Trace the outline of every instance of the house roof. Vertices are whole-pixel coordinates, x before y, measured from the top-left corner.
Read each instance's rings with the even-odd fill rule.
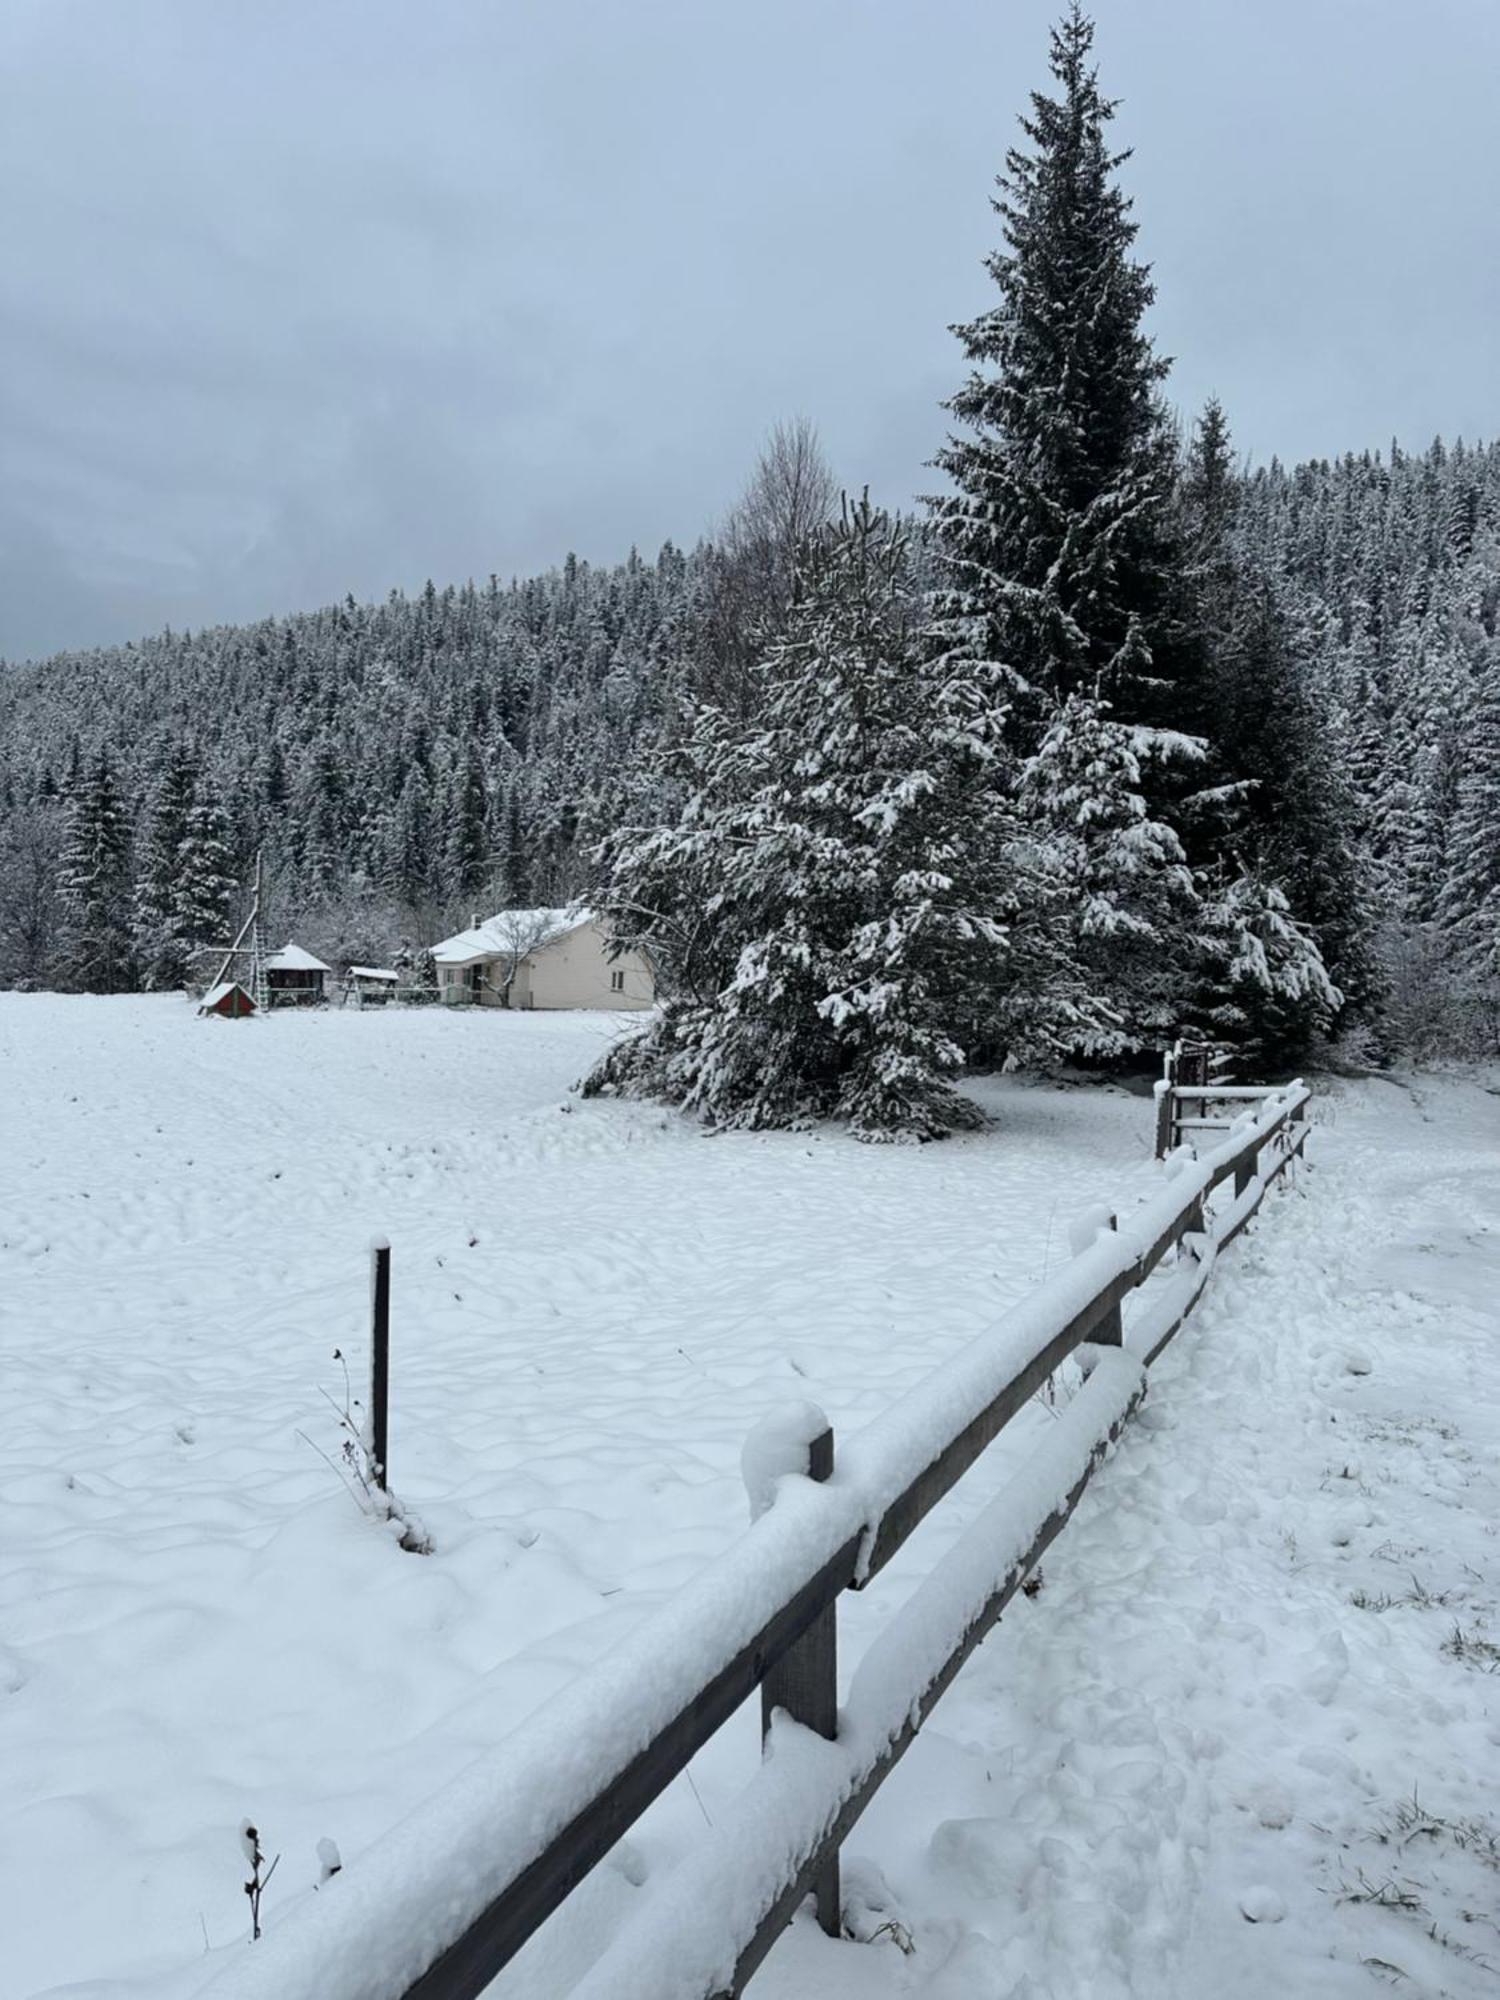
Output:
[[[199,1013],[211,1011],[233,992],[239,991],[244,999],[253,1007],[253,1001],[248,993],[237,981],[223,981],[210,988],[203,996],[199,1004]]]
[[[330,973],[332,968],[297,944],[289,943],[284,947],[268,956],[265,961],[267,970],[296,971],[310,971]]]
[[[400,974],[394,969],[353,965],[348,968],[348,976],[355,978],[362,978],[393,982],[399,982]]]
[[[544,949],[593,919],[590,911],[574,906],[556,909],[518,909],[501,911],[477,925],[433,945],[431,955],[438,964],[466,964],[487,958]]]

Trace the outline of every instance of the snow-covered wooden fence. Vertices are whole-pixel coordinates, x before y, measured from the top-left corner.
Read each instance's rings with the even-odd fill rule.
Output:
[[[1177,1042],[1164,1056],[1163,1077],[1156,1083],[1156,1157],[1163,1158],[1184,1143],[1197,1143],[1194,1134],[1228,1130],[1237,1114],[1226,1107],[1236,1105],[1242,1107],[1275,1096],[1277,1086],[1235,1086],[1227,1080],[1234,1059],[1228,1052],[1208,1043]]]
[[[1146,1372],[1201,1296],[1219,1254],[1249,1222],[1271,1184],[1304,1147],[1309,1091],[1300,1083],[1254,1095],[1220,1142],[1200,1156],[1174,1155],[1165,1187],[1126,1216],[1102,1218],[1072,1260],[837,1454],[824,1418],[807,1404],[753,1434],[745,1456],[754,1520],[744,1536],[519,1729],[206,1982],[211,2000],[474,2000],[743,1702],[762,1689],[768,1754],[732,1808],[624,1926],[574,1991],[577,2000],[717,2000],[739,1994],[806,1895],[814,1894],[825,1929],[838,1926],[838,1849],[957,1673],[1073,1513],[1090,1477],[1146,1392]],[[1080,1355],[1086,1378],[1036,1451],[930,1574],[860,1661],[841,1709],[835,1701],[837,1599],[871,1582],[992,1440],[1069,1355]],[[1126,1323],[1121,1308],[1151,1278]]]

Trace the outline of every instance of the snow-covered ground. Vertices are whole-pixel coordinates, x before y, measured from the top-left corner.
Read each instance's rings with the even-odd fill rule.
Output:
[[[356,1870],[361,1851],[593,1660],[742,1529],[739,1450],[752,1422],[787,1399],[814,1399],[847,1438],[1067,1257],[1071,1217],[1151,1190],[1150,1103],[1115,1093],[985,1084],[994,1130],[926,1150],[860,1148],[835,1135],[705,1138],[672,1115],[568,1095],[612,1025],[595,1017],[340,1013],[200,1024],[179,1001],[0,996],[6,1184],[0,1211],[0,1771],[0,1995],[187,1995],[249,1929],[237,1828],[249,1816],[280,1863],[265,1900],[266,1924],[318,1882],[320,1838]],[[845,1877],[866,1944],[833,1945],[800,1921],[756,1980],[766,1998],[1206,1995],[1368,1993],[1378,1977],[1426,1993],[1489,1993],[1500,1953],[1500,1854],[1489,1799],[1500,1762],[1499,1338],[1500,1099],[1459,1081],[1361,1085],[1323,1097],[1314,1171],[1227,1254],[1199,1311],[1155,1372],[1148,1406],[1046,1562],[1041,1592],[1011,1609],[852,1838]],[[756,1717],[742,1713],[494,1990],[515,2000],[558,1996],[733,1795],[756,1758]],[[360,1515],[335,1478],[341,1349],[363,1368],[368,1240],[394,1244],[392,1476],[437,1543],[432,1557],[405,1554]],[[1038,1405],[842,1618],[845,1668],[1051,1416]]]
[[[1226,1255],[1200,1308],[1153,1374],[1150,1400],[1044,1564],[1041,1592],[1017,1603],[945,1700],[932,1727],[855,1834],[853,1852],[879,1858],[883,1913],[909,1925],[918,1953],[863,1979],[807,1925],[761,1988],[767,2000],[922,1994],[933,2000],[1259,2000],[1400,1992],[1478,2000],[1500,1988],[1500,1095],[1492,1081],[1322,1086],[1314,1169]]]

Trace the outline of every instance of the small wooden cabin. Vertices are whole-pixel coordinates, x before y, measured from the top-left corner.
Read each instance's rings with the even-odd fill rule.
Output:
[[[210,988],[199,1003],[199,1015],[211,1014],[224,1018],[248,1017],[256,1012],[254,1000],[244,987],[234,981],[223,981]]]
[[[272,1007],[298,1005],[321,1005],[326,999],[326,981],[332,969],[322,961],[295,943],[290,943],[265,959],[265,977],[269,1002]]]

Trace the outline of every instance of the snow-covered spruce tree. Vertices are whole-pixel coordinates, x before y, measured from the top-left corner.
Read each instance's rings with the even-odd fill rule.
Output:
[[[181,849],[181,865],[172,905],[172,935],[185,966],[203,949],[230,941],[231,913],[238,885],[227,840],[225,814],[215,800],[205,796],[192,805]]]
[[[670,993],[661,1015],[640,1036],[614,1047],[584,1089],[658,1096],[696,1111],[715,1126],[776,1127],[834,1116],[863,1139],[928,1139],[976,1122],[975,1107],[952,1088],[964,1056],[954,1028],[980,1013],[979,989],[1004,982],[1017,890],[1001,881],[994,704],[926,647],[907,577],[905,535],[864,498],[805,549],[786,633],[757,664],[758,716],[748,724],[702,709],[683,752],[692,789],[680,823],[618,838],[608,879],[594,898],[621,942],[647,949],[661,968]]]
[[[1474,1049],[1493,1054],[1500,1039],[1500,637],[1491,641],[1480,672],[1469,732],[1463,750],[1451,836],[1450,871],[1437,918],[1447,950],[1458,973],[1460,997],[1472,1019]]]
[[[129,827],[109,759],[103,752],[82,769],[69,788],[59,891],[62,977],[75,990],[108,994],[131,990],[134,975],[130,931],[131,899]]]
[[[1206,1019],[1211,1030],[1240,1049],[1259,1075],[1272,1074],[1295,1063],[1310,1045],[1325,1035],[1342,1006],[1343,996],[1330,979],[1314,937],[1294,916],[1284,892],[1274,883],[1251,870],[1243,870],[1225,881],[1205,905],[1202,918],[1208,956],[1203,988],[1214,997]]]
[[[1301,642],[1275,583],[1240,546],[1234,534],[1240,491],[1234,473],[1227,420],[1216,398],[1207,405],[1190,441],[1179,494],[1185,567],[1185,622],[1199,661],[1191,680],[1201,694],[1191,720],[1205,737],[1206,757],[1199,789],[1178,807],[1189,857],[1198,869],[1220,943],[1201,960],[1192,1010],[1199,1024],[1216,1019],[1226,1038],[1260,1046],[1274,1043],[1293,1060],[1286,1038],[1297,1018],[1320,1036],[1330,1023],[1319,1008],[1287,1009],[1282,994],[1240,977],[1241,956],[1223,942],[1224,927],[1246,906],[1242,878],[1279,893],[1304,945],[1322,954],[1331,986],[1341,985],[1346,998],[1370,999],[1374,982],[1364,938],[1367,924],[1352,797],[1334,758],[1330,720],[1318,711],[1309,687],[1308,640]],[[1255,996],[1263,990],[1272,1013],[1260,1019]],[[1262,927],[1273,929],[1279,907],[1266,908]]]
[[[1036,93],[999,185],[1004,247],[987,261],[999,302],[957,331],[973,370],[948,407],[960,426],[936,460],[954,489],[930,501],[939,579],[932,601],[932,634],[951,665],[1008,681],[1014,709],[1007,726],[1020,759],[1040,758],[1017,793],[1039,852],[1069,886],[1074,960],[1062,983],[1093,1028],[1072,1042],[1079,1055],[1116,1052],[1172,1031],[1191,1001],[1190,978],[1203,961],[1193,927],[1195,892],[1180,842],[1188,795],[1202,780],[1200,659],[1188,623],[1175,442],[1158,393],[1168,365],[1155,355],[1142,323],[1154,294],[1148,270],[1131,256],[1137,231],[1106,134],[1114,111],[1090,62],[1094,25],[1075,4],[1053,33],[1050,58],[1058,95]],[[1076,725],[1086,736],[1075,755],[1063,738]]]
[[[0,817],[0,988],[16,985],[30,990],[44,983],[54,958],[57,932],[62,808],[55,795],[44,794],[24,809],[13,807]]]
[[[434,870],[434,815],[431,788],[421,765],[414,763],[408,770],[398,799],[386,820],[381,874],[387,888],[404,904],[416,905],[431,893]]]
[[[141,983],[149,991],[181,988],[187,975],[187,963],[174,914],[180,879],[183,846],[193,805],[196,763],[186,744],[179,742],[171,750],[152,797],[137,873],[132,914],[132,930]]]
[[[447,787],[444,836],[444,884],[448,893],[461,899],[472,898],[485,883],[491,871],[490,845],[487,830],[487,801],[480,758],[471,744],[455,765]]]
[[[1075,4],[1052,34],[1051,64],[1060,95],[1033,94],[1031,115],[1020,120],[1030,148],[1009,151],[997,201],[1006,246],[986,263],[1001,296],[991,308],[954,329],[973,367],[948,408],[961,427],[935,459],[956,489],[930,502],[944,581],[935,601],[936,631],[954,655],[996,665],[1015,679],[1033,747],[1049,723],[1053,702],[1097,687],[1122,723],[1182,726],[1171,651],[1177,553],[1172,542],[1173,440],[1157,392],[1169,364],[1156,356],[1141,323],[1155,293],[1147,268],[1130,256],[1138,228],[1115,175],[1126,154],[1110,151],[1106,130],[1116,107],[1101,92],[1090,59],[1094,26]]]
[[[1040,746],[1024,767],[1019,802],[1042,843],[1071,932],[1072,955],[1091,995],[1085,1026],[1074,1044],[1086,1056],[1110,1056],[1159,1044],[1173,1034],[1180,1019],[1182,969],[1189,956],[1204,958],[1198,889],[1181,843],[1173,828],[1152,816],[1144,794],[1143,767],[1160,743],[1160,732],[1120,725],[1098,692],[1076,690],[1057,706]],[[1185,740],[1177,752],[1184,758],[1201,754],[1201,746]]]

